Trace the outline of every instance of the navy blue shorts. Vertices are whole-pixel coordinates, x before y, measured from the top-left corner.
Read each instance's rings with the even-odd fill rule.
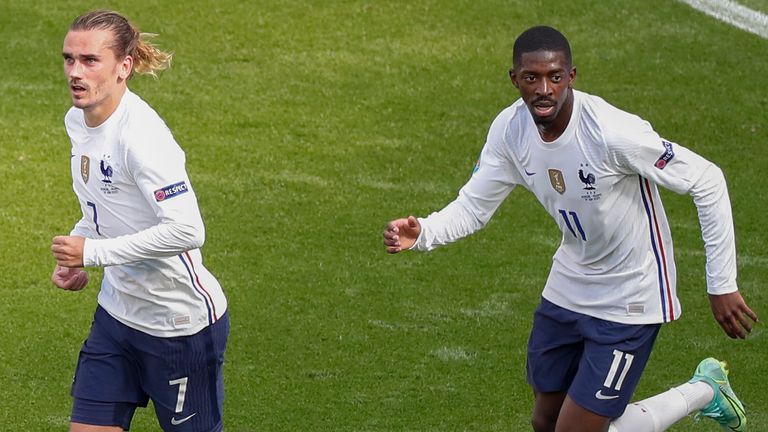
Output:
[[[541,303],[536,311],[528,346],[527,377],[529,383],[536,392],[566,392],[581,407],[605,417],[616,418],[623,413],[635,390],[648,359],[661,326],[660,324],[640,325],[628,325],[603,320],[564,309],[542,298]]]
[[[217,322],[190,336],[164,338],[152,336],[124,325],[115,319],[99,306],[96,311],[89,336],[81,348],[72,389],[73,403],[71,422],[103,426],[119,426],[128,431],[136,407],[146,407],[149,399],[153,401],[157,417],[162,429],[187,432],[220,431],[223,427],[222,412],[224,395],[222,367],[229,329],[228,313],[221,317]]]

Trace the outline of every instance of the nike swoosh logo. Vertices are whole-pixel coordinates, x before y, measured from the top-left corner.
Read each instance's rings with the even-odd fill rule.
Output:
[[[524,169],[525,174],[528,176],[532,176],[536,174],[535,172],[531,173],[533,172],[528,172],[527,169]]]
[[[722,394],[729,403],[734,411],[737,412],[737,416],[738,424],[734,426],[728,425],[729,429],[733,431],[737,431],[742,427],[741,417],[746,415],[743,408],[732,399],[729,394],[725,392],[723,386],[719,386]]]
[[[171,418],[171,424],[175,426],[178,425],[179,425],[187,421],[197,414],[195,413],[192,414],[186,417],[179,419],[178,420],[174,417]]]
[[[595,396],[597,399],[604,400],[608,400],[615,399],[619,397],[619,395],[607,396],[602,394],[602,390],[598,390],[595,394]]]

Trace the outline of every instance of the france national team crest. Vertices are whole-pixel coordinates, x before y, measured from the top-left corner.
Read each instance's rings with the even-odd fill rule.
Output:
[[[566,186],[565,182],[564,177],[561,171],[556,169],[548,169],[548,172],[551,185],[555,191],[557,191],[560,195],[564,194],[566,190]]]
[[[113,169],[105,159],[100,160],[100,170],[103,176],[102,182],[107,183],[112,183]]]
[[[654,165],[657,168],[661,170],[665,168],[668,163],[673,159],[675,155],[673,150],[672,143],[662,139],[662,143],[665,149],[665,152],[657,160]]]
[[[87,184],[89,179],[90,171],[90,161],[88,156],[83,155],[81,156],[80,167],[80,171],[83,182]]]
[[[154,191],[154,196],[157,202],[161,202],[187,192],[188,188],[185,181],[173,184]]]
[[[113,183],[114,170],[109,162],[112,156],[105,154],[102,158],[99,163],[99,168],[101,175],[101,181],[102,183],[99,189],[106,195],[113,195],[119,193],[119,187]]]
[[[581,182],[585,184],[584,190],[595,190],[594,184],[596,179],[594,174],[588,172],[588,170],[585,175],[585,171],[589,166],[582,164],[582,168],[578,170],[578,175]]]
[[[594,173],[590,172],[590,168],[588,163],[581,163],[578,172],[578,178],[584,185],[584,186],[581,198],[587,202],[596,201],[601,199],[601,193],[597,190],[596,183],[597,179]]]

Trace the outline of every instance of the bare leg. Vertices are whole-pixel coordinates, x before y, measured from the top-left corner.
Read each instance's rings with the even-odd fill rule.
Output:
[[[535,404],[531,422],[535,432],[554,432],[563,402],[566,396],[566,392],[551,392],[546,393],[538,392],[534,392],[535,400]]]
[[[602,416],[585,409],[576,403],[568,396],[566,396],[557,420],[556,432],[607,432],[610,424],[610,418]]]

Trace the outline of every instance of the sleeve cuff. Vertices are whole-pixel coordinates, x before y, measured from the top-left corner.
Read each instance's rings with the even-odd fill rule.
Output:
[[[83,266],[86,267],[97,266],[96,258],[95,243],[94,245],[95,239],[85,238],[83,250]]]
[[[414,243],[408,250],[423,251],[427,249],[426,245],[423,243],[426,243],[426,229],[424,221],[424,218],[417,218],[421,228],[419,235]]]
[[[711,295],[720,295],[729,294],[738,291],[738,286],[734,283],[735,284],[731,284],[719,287],[708,287],[707,292]]]

